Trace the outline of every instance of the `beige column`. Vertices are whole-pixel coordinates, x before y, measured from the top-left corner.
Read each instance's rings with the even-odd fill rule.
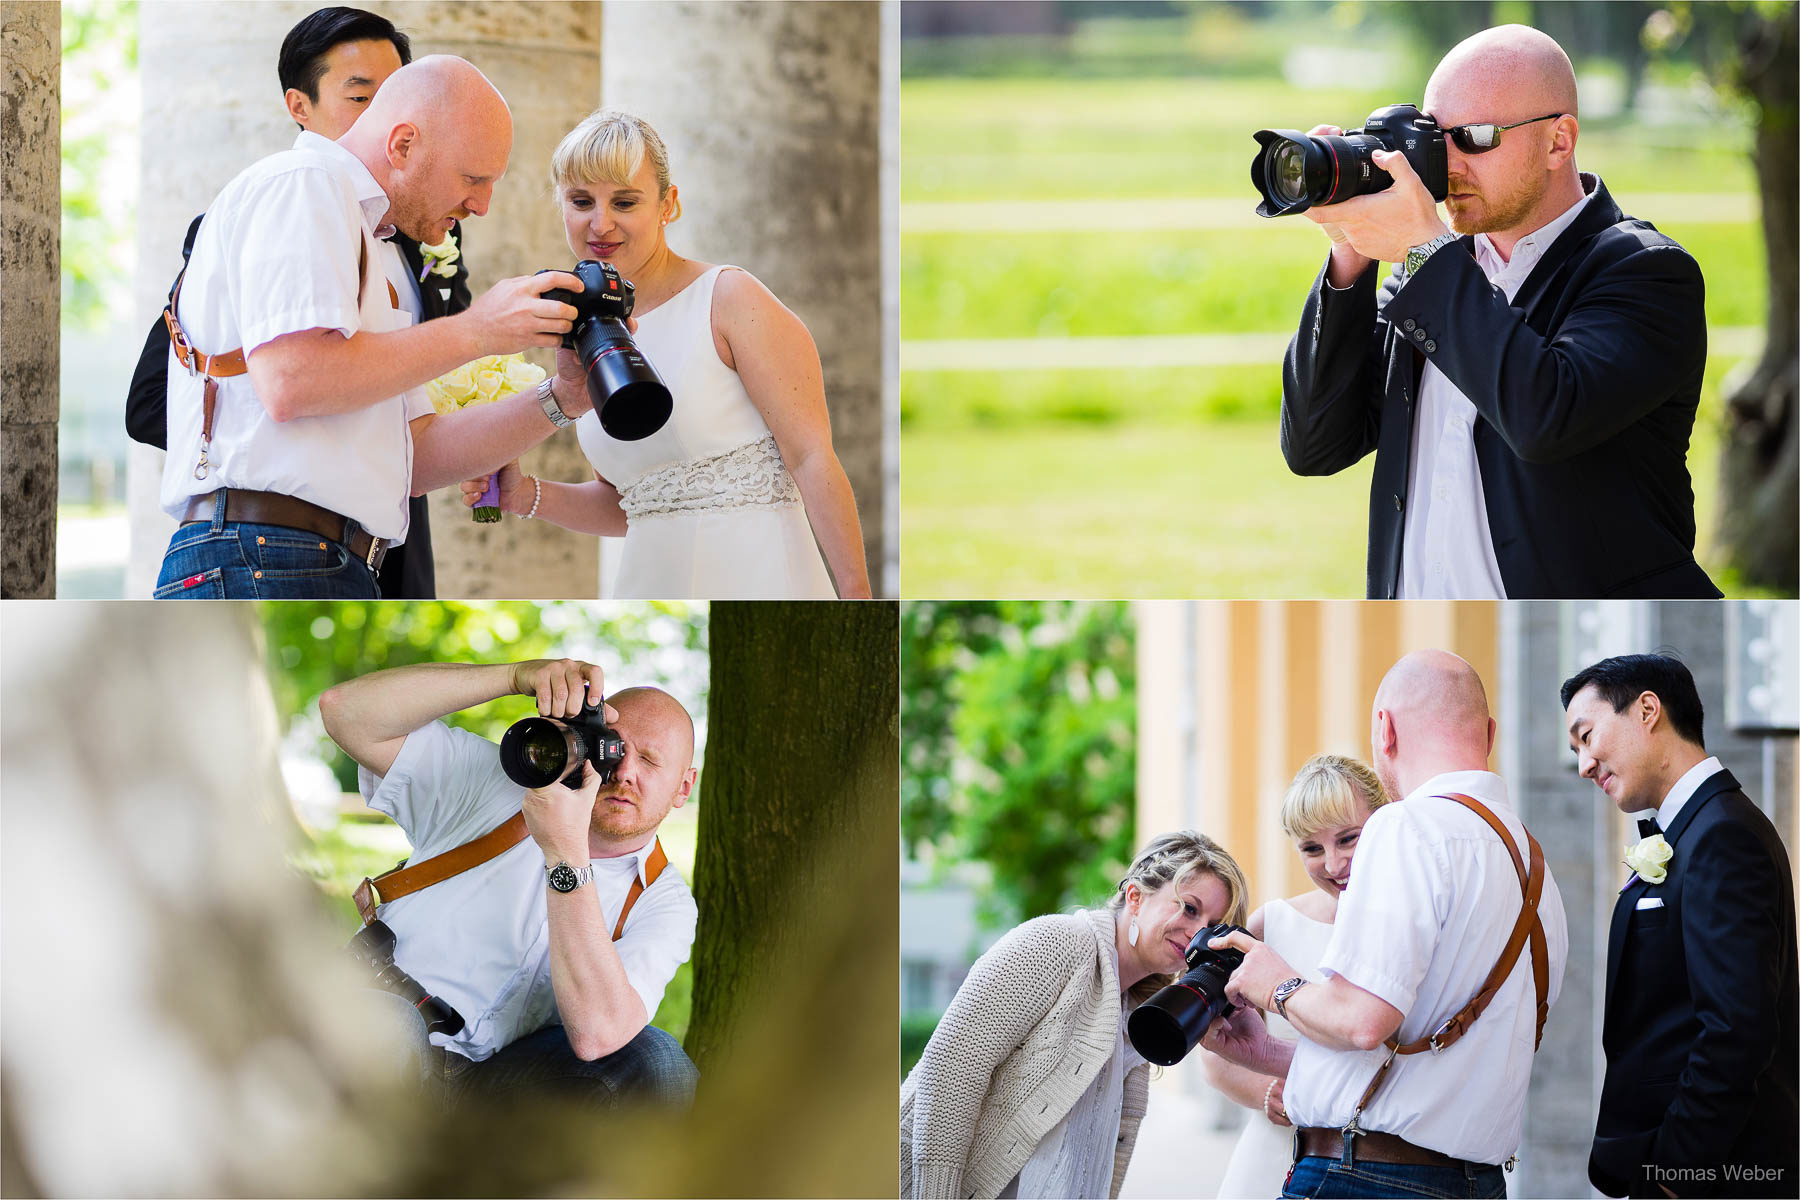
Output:
[[[632,3],[605,5],[604,100],[649,119],[669,146],[672,174],[681,191],[684,215],[669,231],[670,243],[682,255],[742,266],[755,275],[806,323],[820,349],[837,453],[855,490],[872,583],[881,587],[884,551],[881,119],[882,8],[874,3]]]
[[[145,8],[140,19],[140,66],[143,82],[143,130],[137,307],[144,328],[159,310],[180,263],[180,244],[188,224],[245,165],[289,146],[298,130],[285,116],[275,67],[280,43],[293,24],[319,6],[314,3],[217,4],[175,0]],[[488,216],[465,223],[464,244],[476,295],[504,277],[566,262],[570,256],[545,193],[548,155],[563,132],[596,104],[599,92],[599,6],[579,3],[386,3],[379,9],[412,38],[414,55],[457,53],[482,69],[507,98],[515,120],[512,158]],[[598,552],[594,539],[510,518],[495,526],[475,526],[453,488],[433,496],[431,521],[440,597],[590,597],[597,594]],[[162,453],[133,444],[130,469],[131,557],[126,595],[147,596],[172,526],[156,505]],[[526,458],[526,470],[552,478],[581,479],[586,468],[571,433],[564,431]],[[533,352],[537,362],[551,366],[548,352]]]
[[[0,303],[0,479],[0,513],[4,511],[0,597],[52,598],[55,588],[60,291],[60,4],[6,0],[0,4],[0,57],[5,81],[0,86]]]

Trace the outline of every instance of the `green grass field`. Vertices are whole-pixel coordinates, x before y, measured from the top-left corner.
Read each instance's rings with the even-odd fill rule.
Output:
[[[1278,453],[1279,352],[1264,352],[1269,334],[1284,342],[1325,253],[1324,237],[1305,219],[1244,219],[1256,201],[1248,179],[1252,129],[1350,120],[1403,96],[1390,91],[1298,90],[1271,79],[904,79],[902,84],[902,343],[902,399],[902,586],[904,596],[1362,596],[1370,460],[1330,480],[1292,477]],[[1583,127],[1579,162],[1600,174],[1628,212],[1633,195],[1659,196],[1667,216],[1641,211],[1692,251],[1706,273],[1709,329],[1759,328],[1766,284],[1744,136],[1719,137],[1712,119],[1696,114],[1690,126],[1650,128],[1597,121]],[[956,365],[920,356],[942,344],[985,339],[1125,338],[1211,335],[1223,365],[1088,368]],[[1703,565],[1716,504],[1721,381],[1744,349],[1716,338],[1689,463],[1694,475]],[[1148,210],[1174,227],[1140,228]],[[1185,202],[1199,202],[1197,215],[1167,217]]]

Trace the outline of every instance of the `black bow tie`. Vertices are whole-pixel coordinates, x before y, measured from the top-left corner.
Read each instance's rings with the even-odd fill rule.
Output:
[[[1659,836],[1663,832],[1655,817],[1639,819],[1637,823],[1640,839],[1647,839],[1653,836]]]

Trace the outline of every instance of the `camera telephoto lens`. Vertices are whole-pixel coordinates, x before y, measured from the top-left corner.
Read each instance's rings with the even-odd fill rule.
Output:
[[[630,337],[627,327],[618,319],[592,318],[575,326],[575,347],[587,372],[589,395],[604,431],[621,442],[640,440],[663,428],[672,412],[672,396]]]
[[[1222,923],[1200,930],[1190,942],[1186,952],[1187,971],[1167,987],[1162,988],[1132,1012],[1127,1021],[1127,1036],[1140,1054],[1155,1065],[1168,1066],[1180,1062],[1200,1040],[1213,1020],[1232,1009],[1224,991],[1231,974],[1243,961],[1243,952],[1235,949],[1213,950],[1208,944],[1211,940],[1242,929],[1238,926]]]
[[[1389,188],[1393,177],[1375,165],[1372,156],[1376,150],[1401,151],[1434,200],[1443,201],[1448,191],[1445,136],[1434,120],[1411,105],[1392,105],[1375,110],[1360,130],[1346,130],[1343,134],[1313,136],[1290,129],[1262,129],[1253,135],[1260,147],[1251,165],[1251,180],[1263,198],[1255,212],[1268,217],[1296,214]]]
[[[531,717],[517,722],[506,731],[500,746],[500,759],[503,770],[512,781],[527,788],[541,788],[579,772],[581,763],[587,756],[587,748],[580,732],[568,724],[545,717]]]
[[[1268,172],[1269,183],[1277,198],[1287,204],[1297,203],[1305,198],[1305,149],[1298,144],[1291,142],[1283,142],[1276,148],[1271,156]]]

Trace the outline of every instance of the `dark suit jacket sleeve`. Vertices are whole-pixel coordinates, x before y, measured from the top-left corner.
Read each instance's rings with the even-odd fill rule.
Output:
[[[1488,280],[1467,250],[1453,245],[1433,255],[1393,298],[1384,313],[1395,324],[1412,317],[1436,347],[1419,346],[1497,431],[1515,455],[1526,462],[1547,463],[1568,459],[1610,439],[1676,395],[1704,364],[1706,345],[1703,279],[1694,258],[1653,232],[1613,228],[1606,248],[1584,257],[1561,292],[1572,299],[1552,338],[1542,337]]]
[[[1781,968],[1793,952],[1783,944],[1782,882],[1776,865],[1751,829],[1737,822],[1721,822],[1706,829],[1699,839],[1684,839],[1676,851],[1690,856],[1683,868],[1681,936],[1700,1035],[1692,1047],[1674,1099],[1659,1128],[1650,1161],[1667,1168],[1716,1166],[1727,1159],[1750,1119],[1757,1100],[1749,1084],[1771,1064],[1777,1043]]]
[[[1348,289],[1336,290],[1327,284],[1328,257],[1303,308],[1300,327],[1285,357],[1280,429],[1281,450],[1290,470],[1301,476],[1331,475],[1355,463],[1376,447],[1382,398],[1382,326],[1378,321],[1377,277],[1384,267],[1373,263]],[[1380,286],[1388,294],[1391,282]]]

